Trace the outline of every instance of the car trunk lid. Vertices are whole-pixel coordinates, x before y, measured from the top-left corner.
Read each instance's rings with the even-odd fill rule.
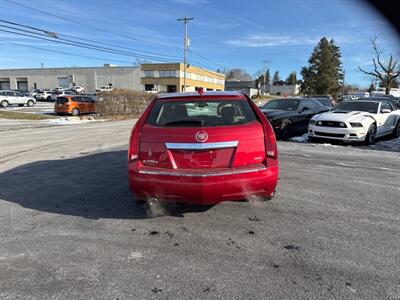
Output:
[[[246,124],[231,126],[199,127],[173,127],[175,128],[160,127],[147,124],[142,129],[140,141],[140,151],[139,158],[144,166],[172,169],[191,169],[228,168],[245,166],[262,162],[265,158],[265,151],[263,129],[261,125],[257,120]]]

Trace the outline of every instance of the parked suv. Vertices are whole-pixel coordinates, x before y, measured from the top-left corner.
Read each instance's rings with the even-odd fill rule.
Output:
[[[261,199],[271,199],[274,195],[278,178],[278,168],[277,147],[274,131],[267,119],[250,98],[243,94],[235,92],[203,92],[199,89],[198,93],[175,93],[159,95],[150,104],[136,123],[131,133],[128,155],[128,167],[130,187],[138,201],[162,201],[183,202],[197,204],[213,204],[227,200],[240,200],[255,196]]]
[[[20,93],[14,91],[8,90],[0,90],[0,106],[3,107],[7,107],[10,105],[17,105],[22,106],[26,105],[32,107],[36,103],[36,99],[32,97],[26,96]]]
[[[51,100],[51,96],[52,92],[49,90],[40,90],[36,95],[36,100],[46,101],[50,101]]]
[[[51,99],[52,101],[56,101],[57,97],[60,96],[71,95],[73,95],[77,94],[73,91],[69,90],[64,90],[62,91],[56,91],[51,94]]]
[[[71,88],[71,90],[78,94],[84,94],[85,92],[83,87],[81,86],[75,86]]]
[[[110,86],[103,86],[94,90],[97,92],[104,92],[111,91],[114,89]]]

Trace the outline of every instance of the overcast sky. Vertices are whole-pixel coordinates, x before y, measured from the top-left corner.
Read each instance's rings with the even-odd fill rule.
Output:
[[[45,67],[82,66],[98,66],[104,63],[113,63],[119,65],[131,65],[137,62],[135,55],[139,54],[145,57],[175,61],[182,59],[183,24],[175,19],[185,16],[196,18],[189,23],[189,34],[191,41],[189,59],[195,64],[215,69],[241,67],[253,75],[263,68],[263,60],[269,60],[271,71],[279,70],[283,79],[292,71],[300,72],[301,67],[305,65],[314,47],[321,37],[333,38],[342,51],[342,59],[346,75],[346,82],[367,87],[371,81],[357,70],[357,66],[371,69],[371,60],[373,53],[368,43],[372,35],[379,35],[379,41],[383,50],[399,55],[399,39],[395,32],[383,17],[372,9],[365,1],[349,0],[298,1],[238,0],[184,0],[110,1],[88,0],[83,1],[67,0],[37,0],[33,1],[17,0],[9,0],[38,10],[17,5],[6,0],[0,0],[0,19],[31,26],[58,33],[95,41],[90,43],[105,47],[124,47],[125,55],[80,48],[16,35],[0,31],[0,68],[40,67],[42,62]],[[108,43],[112,46],[101,45],[95,42]]]

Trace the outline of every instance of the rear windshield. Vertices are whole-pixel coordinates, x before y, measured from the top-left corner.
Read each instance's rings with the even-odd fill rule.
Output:
[[[224,100],[196,101],[191,100],[183,101],[178,101],[159,100],[155,104],[146,123],[156,126],[165,127],[190,127],[213,126],[224,126],[245,124],[256,120],[255,114],[247,100]]]
[[[336,105],[334,109],[336,111],[360,111],[372,113],[377,113],[379,105],[379,102],[356,101],[352,102],[342,102]]]
[[[57,97],[56,102],[56,104],[63,104],[69,101],[68,100],[68,99],[64,97]]]

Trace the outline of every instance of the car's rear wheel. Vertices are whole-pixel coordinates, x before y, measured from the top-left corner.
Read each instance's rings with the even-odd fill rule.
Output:
[[[46,99],[46,101],[52,101],[51,96],[48,96]]]
[[[290,136],[291,138],[292,131],[292,127],[293,125],[291,120],[289,119],[284,119],[281,124],[280,129],[280,135],[283,140],[287,140]]]
[[[78,116],[80,113],[79,109],[75,108],[74,108],[71,113],[73,117],[74,116]]]
[[[396,127],[394,129],[392,134],[393,138],[397,138],[400,137],[400,118],[399,121],[397,123]]]
[[[0,106],[4,108],[7,107],[8,107],[9,104],[8,101],[4,100],[0,102]]]
[[[27,104],[29,107],[33,107],[34,105],[34,101],[30,100],[27,102]]]
[[[365,139],[365,145],[369,145],[374,144],[376,136],[376,126],[375,124],[371,124],[368,130],[368,132]]]

